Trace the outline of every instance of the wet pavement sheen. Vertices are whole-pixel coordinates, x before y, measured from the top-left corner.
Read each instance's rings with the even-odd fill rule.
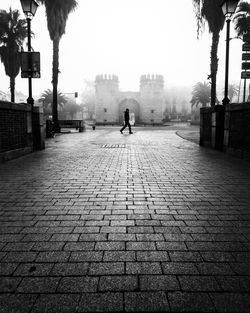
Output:
[[[171,312],[249,312],[250,302],[250,163],[231,157],[219,152],[203,148],[193,142],[183,139],[186,130],[189,140],[194,131],[181,126],[160,128],[133,128],[134,134],[120,134],[118,127],[103,127],[81,133],[64,134],[46,141],[46,149],[0,165],[0,312],[26,313],[45,312],[105,312],[109,311],[142,312],[164,311]]]

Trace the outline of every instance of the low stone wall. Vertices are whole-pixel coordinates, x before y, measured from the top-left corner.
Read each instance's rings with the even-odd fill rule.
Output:
[[[200,111],[201,120],[200,129],[200,145],[213,148],[219,150],[221,150],[227,153],[250,161],[250,103],[243,103],[239,104],[230,104],[225,107],[218,105],[212,108],[201,108]]]
[[[225,114],[224,141],[224,150],[228,153],[247,160],[250,161],[250,103],[243,103],[239,104],[232,104],[227,106]]]
[[[34,108],[34,131],[32,135],[32,129],[31,108],[29,104],[23,103],[18,104],[4,101],[0,101],[0,163],[20,156],[32,152],[35,148],[35,150],[44,149],[43,124],[41,114],[42,114],[39,110],[39,108]],[[33,135],[34,137],[34,143],[35,143],[33,148]]]

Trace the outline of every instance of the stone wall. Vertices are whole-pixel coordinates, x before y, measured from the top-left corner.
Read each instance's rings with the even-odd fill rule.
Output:
[[[250,161],[250,103],[243,103],[239,104],[230,104],[225,107],[219,105],[212,108],[201,108],[200,112],[201,116],[200,131],[200,145],[215,148],[213,149],[222,150],[227,153]]]
[[[18,104],[4,101],[0,101],[0,163],[31,152],[35,149],[36,150],[45,148],[44,141],[44,132],[42,112],[38,108],[34,108],[34,132],[32,135],[32,131],[31,108],[29,104],[23,103]],[[33,145],[33,135],[34,137],[34,148]]]
[[[96,77],[96,111],[95,109],[96,121],[97,123],[106,124],[111,124],[119,122],[119,111],[118,107],[119,91],[119,84],[118,77],[114,75],[100,75]]]
[[[162,75],[142,75],[140,82],[140,97],[141,101],[140,112],[140,118],[143,123],[148,124],[162,124],[163,116],[164,92],[164,81]]]
[[[224,144],[224,148],[226,151],[228,153],[250,161],[250,103],[244,103],[240,104],[231,104],[226,107],[225,118]]]
[[[30,106],[26,104],[17,104],[9,102],[0,101],[0,153],[4,159],[3,153],[10,151],[15,151],[18,155],[18,149],[20,153],[30,152],[32,149],[32,136],[31,117],[31,113]],[[8,156],[5,157],[8,158]]]

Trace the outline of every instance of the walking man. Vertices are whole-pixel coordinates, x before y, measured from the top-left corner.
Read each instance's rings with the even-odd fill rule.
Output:
[[[122,129],[120,131],[122,135],[124,129],[128,126],[129,130],[129,134],[130,134],[134,133],[131,131],[131,126],[129,122],[129,109],[127,108],[124,113],[124,119],[125,123]]]

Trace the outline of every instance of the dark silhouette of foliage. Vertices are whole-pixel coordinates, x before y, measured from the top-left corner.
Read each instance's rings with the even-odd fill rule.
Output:
[[[238,95],[239,91],[238,85],[237,87],[235,84],[229,84],[228,87],[228,97],[230,100],[231,103],[232,101],[234,96]]]
[[[209,83],[203,82],[205,83],[199,82],[193,87],[192,96],[192,98],[190,102],[192,107],[196,106],[197,107],[200,103],[202,107],[207,107],[210,102],[211,87]]]
[[[21,63],[20,58],[20,51],[24,41],[27,36],[27,24],[25,19],[20,19],[20,14],[18,10],[12,10],[10,7],[9,12],[4,10],[0,10],[0,59],[4,66],[6,75],[10,77],[10,83],[11,101],[15,103],[15,79],[18,74],[20,70]]]
[[[209,32],[212,33],[212,40],[211,51],[210,55],[211,57],[209,78],[211,79],[211,106],[213,106],[217,103],[216,91],[218,64],[218,59],[217,55],[220,36],[220,32],[222,29],[224,24],[225,18],[223,14],[222,10],[220,6],[221,2],[218,0],[193,0],[194,9],[197,22],[197,36],[199,37],[204,29],[206,23],[208,24]]]
[[[41,96],[38,100],[38,102],[42,103],[44,108],[45,114],[51,114],[52,112],[53,97],[53,93],[52,90],[48,89],[44,91]],[[67,102],[67,99],[59,90],[57,96],[58,102],[58,104],[62,109],[64,106]]]
[[[76,8],[77,4],[75,0],[38,0],[38,2],[45,5],[47,20],[47,25],[50,37],[53,43],[53,55],[52,74],[53,96],[52,114],[53,116],[54,130],[58,132],[60,129],[58,121],[58,110],[57,103],[58,105],[57,92],[58,81],[59,65],[59,46],[60,40],[63,34],[65,34],[66,25],[69,14]]]
[[[235,24],[235,28],[236,32],[239,37],[245,34],[250,33],[250,3],[246,2],[240,2],[236,11],[236,13],[233,20]]]

